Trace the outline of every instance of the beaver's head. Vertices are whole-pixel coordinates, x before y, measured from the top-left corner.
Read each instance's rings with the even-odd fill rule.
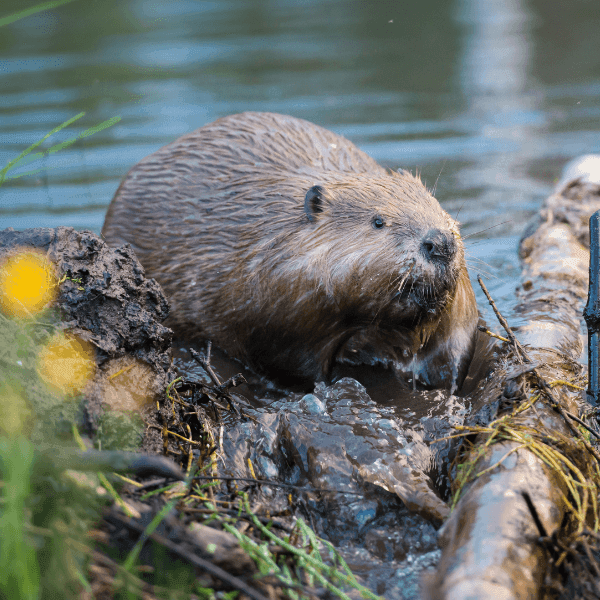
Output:
[[[267,360],[263,348],[270,347],[270,370],[286,371],[286,364],[301,363],[299,371],[328,373],[333,362],[351,342],[353,350],[367,348],[366,354],[399,364],[422,352],[429,352],[436,339],[449,337],[455,319],[460,330],[464,326],[471,332],[476,323],[477,313],[465,265],[464,250],[457,222],[448,215],[420,181],[406,172],[378,175],[334,172],[310,179],[304,176],[276,182],[265,196],[266,209],[242,232],[244,257],[236,262],[241,270],[234,278],[245,286],[236,288],[236,337],[243,340],[249,359],[261,352],[262,364]],[[459,349],[449,361],[463,366],[465,353]],[[463,308],[454,307],[456,297]]]
[[[326,181],[312,186],[306,191],[303,208],[305,220],[287,240],[296,250],[278,265],[279,272],[292,280],[302,280],[304,286],[323,292],[339,309],[340,313],[353,316],[356,321],[380,322],[387,327],[405,326],[412,327],[419,322],[435,320],[442,312],[454,293],[460,272],[465,268],[463,246],[456,221],[448,215],[420,181],[408,173],[402,172],[381,178],[365,175],[353,175],[345,180],[329,176]]]

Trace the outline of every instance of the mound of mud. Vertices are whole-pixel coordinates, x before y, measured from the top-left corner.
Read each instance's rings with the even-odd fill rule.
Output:
[[[92,432],[96,429],[104,404],[117,409],[135,410],[163,396],[166,385],[176,376],[171,367],[171,330],[161,325],[169,310],[167,300],[158,283],[145,277],[144,270],[129,246],[112,249],[97,235],[89,231],[78,231],[68,227],[40,228],[17,231],[10,229],[0,231],[0,263],[8,256],[21,252],[36,251],[46,256],[54,266],[59,284],[56,304],[59,320],[58,327],[93,345],[98,369],[94,379],[85,390],[85,406],[86,424]]]

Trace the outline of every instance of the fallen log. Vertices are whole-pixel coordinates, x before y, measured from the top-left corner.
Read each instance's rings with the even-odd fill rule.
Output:
[[[436,574],[426,582],[426,592],[431,598],[497,600],[540,598],[545,588],[549,561],[556,558],[548,549],[551,536],[581,532],[590,520],[598,523],[597,491],[592,482],[598,479],[600,457],[577,417],[590,408],[581,395],[582,367],[579,361],[582,350],[581,315],[587,294],[589,250],[588,220],[593,211],[600,209],[600,157],[585,157],[585,161],[571,165],[520,244],[520,254],[523,261],[522,281],[513,315],[519,326],[515,328],[517,340],[511,340],[512,330],[507,328],[508,342],[501,347],[492,377],[482,383],[473,398],[481,407],[469,425],[456,432],[464,439],[454,479],[455,508],[440,532],[441,559]]]

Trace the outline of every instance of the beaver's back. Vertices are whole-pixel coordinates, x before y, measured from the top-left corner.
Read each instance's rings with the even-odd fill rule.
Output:
[[[178,205],[185,209],[186,201],[200,200],[217,204],[232,195],[239,186],[259,185],[272,177],[278,178],[291,174],[317,180],[324,173],[367,173],[374,176],[385,175],[386,171],[370,157],[345,138],[304,120],[274,113],[247,112],[225,117],[198,129],[163,147],[134,166],[129,172],[117,191],[109,208],[102,233],[109,244],[130,243],[138,250],[153,249],[156,239],[147,230],[146,214],[157,220],[175,218]],[[140,215],[144,226],[140,229],[137,225]],[[260,198],[256,198],[257,209],[260,209]]]
[[[221,287],[227,284],[230,272],[258,252],[261,239],[267,244],[278,236],[286,238],[304,225],[304,195],[312,185],[346,180],[347,173],[364,177],[365,181],[378,177],[389,178],[388,172],[348,140],[308,121],[273,113],[246,112],[221,118],[182,137],[145,158],[131,169],[116,192],[107,213],[102,232],[106,241],[113,246],[130,243],[149,276],[156,278],[166,291],[173,309],[168,324],[175,329],[184,329],[191,337],[216,334],[202,326],[202,314],[216,304],[224,306]]]

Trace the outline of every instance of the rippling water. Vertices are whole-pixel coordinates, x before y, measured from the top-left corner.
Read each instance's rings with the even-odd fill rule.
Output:
[[[384,165],[419,170],[449,211],[459,212],[467,236],[497,224],[470,245],[471,257],[490,263],[490,272],[505,277],[514,269],[514,247],[523,223],[551,188],[563,163],[578,154],[600,150],[598,123],[600,115],[600,5],[593,0],[566,7],[562,2],[479,0],[431,0],[419,3],[328,1],[257,1],[205,2],[178,0],[164,4],[140,0],[70,4],[23,20],[2,29],[0,164],[4,164],[61,122],[85,109],[87,117],[52,138],[54,144],[112,116],[122,116],[119,124],[20,170],[45,169],[35,175],[7,181],[1,192],[2,224],[18,228],[64,224],[99,231],[106,206],[125,171],[142,157],[176,137],[223,115],[244,110],[278,111],[309,119],[347,136]],[[23,6],[18,2],[3,2],[3,13]]]
[[[216,2],[181,0],[159,3],[146,0],[110,0],[99,2],[76,2],[19,21],[0,29],[0,166],[5,164],[60,123],[84,110],[86,116],[48,140],[43,148],[64,141],[111,117],[121,116],[119,124],[11,172],[14,177],[33,170],[38,172],[7,181],[0,190],[0,225],[18,228],[65,225],[100,230],[108,203],[127,169],[146,155],[180,135],[224,115],[245,110],[277,111],[305,118],[347,136],[385,166],[417,170],[450,212],[459,215],[467,241],[472,273],[488,274],[490,287],[501,302],[510,300],[518,267],[515,248],[525,222],[551,190],[563,164],[578,154],[600,151],[600,4],[595,0],[567,4],[556,0],[427,0],[419,3],[303,0],[236,0]],[[22,2],[4,0],[2,15],[24,8]]]

